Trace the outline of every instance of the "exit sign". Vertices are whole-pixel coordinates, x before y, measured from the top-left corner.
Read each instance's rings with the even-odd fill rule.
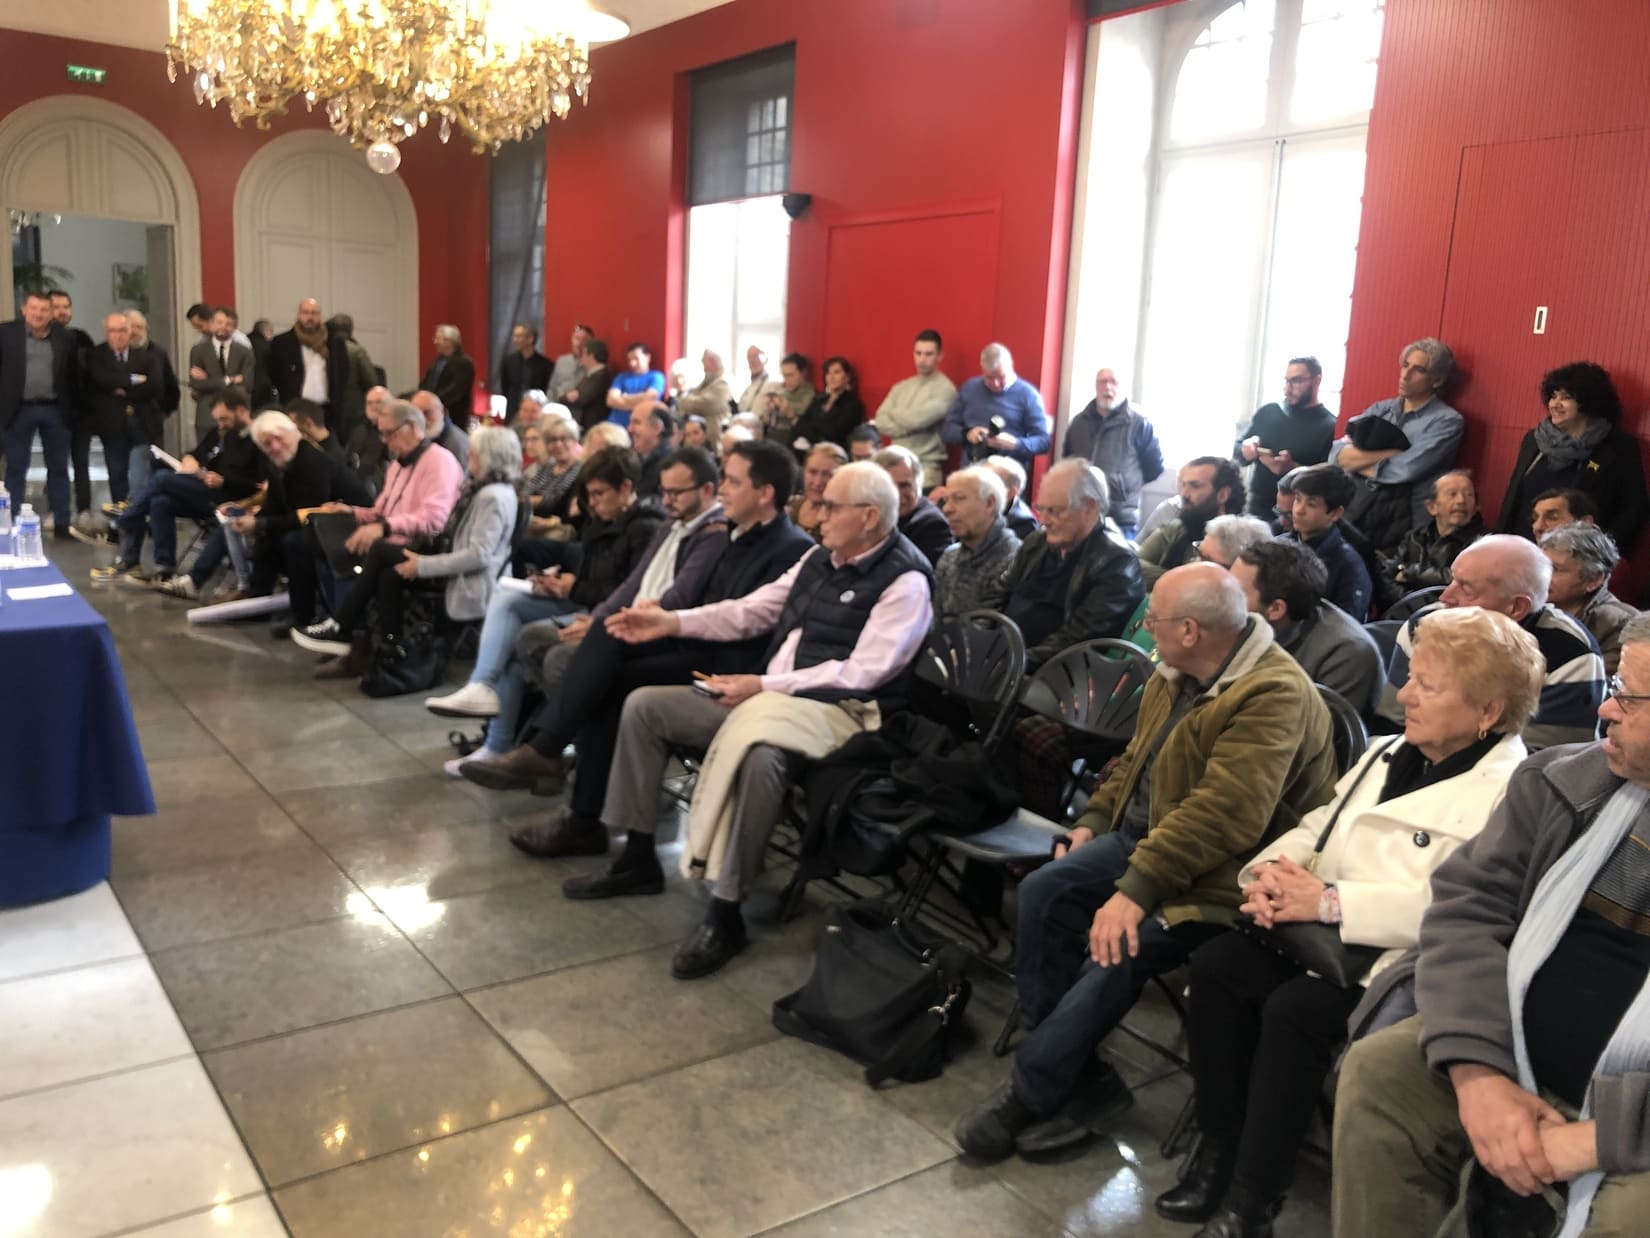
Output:
[[[105,83],[107,73],[106,69],[72,64],[66,66],[68,79],[72,82],[101,85]]]

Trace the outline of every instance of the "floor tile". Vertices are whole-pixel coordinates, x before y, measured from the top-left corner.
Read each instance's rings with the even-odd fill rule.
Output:
[[[156,952],[151,959],[197,1049],[206,1050],[421,1001],[449,993],[451,989],[383,915],[364,907],[348,917],[271,933]]]
[[[81,893],[61,899],[20,908],[0,909],[0,980],[143,954],[143,949],[107,882]]]
[[[879,1238],[931,1238],[935,1235],[955,1234],[975,1238],[1026,1238],[1063,1235],[1062,1228],[976,1169],[951,1161],[767,1232],[764,1238],[857,1238],[874,1233]]]
[[[147,948],[153,950],[309,923],[344,914],[351,909],[351,897],[360,902],[359,891],[317,847],[294,847],[252,858],[115,880],[121,902]]]
[[[705,1238],[751,1234],[799,1217],[949,1159],[951,1150],[834,1066],[820,1064],[818,1050],[792,1039],[757,1047],[572,1102],[574,1109],[690,1229]]]
[[[307,1180],[276,1192],[277,1201],[295,1238],[360,1238],[364,1235],[465,1234],[554,1235],[558,1238],[659,1238],[688,1234],[566,1108],[556,1108],[501,1122]]]
[[[631,916],[620,902],[574,902],[563,898],[558,887],[544,883],[533,883],[464,896],[425,906],[384,906],[385,911],[454,986],[463,990],[543,973],[664,944],[671,936]]]
[[[13,1233],[48,1236],[95,1235],[144,1225],[259,1192],[263,1186],[199,1062],[191,1058],[0,1101],[0,1182],[14,1202],[7,1220],[17,1226]]]
[[[142,727],[140,735],[141,747],[146,761],[153,762],[159,760],[220,755],[223,749],[213,734],[196,721],[185,719],[170,720],[165,726],[146,725]]]
[[[0,1054],[0,1097],[128,1069],[193,1053],[190,1043],[148,960],[135,958],[0,983],[0,1011],[4,1011],[4,1052]]]
[[[266,1195],[261,1194],[248,1199],[219,1204],[209,1209],[133,1232],[122,1238],[286,1238],[287,1232],[273,1204]]]
[[[408,754],[388,740],[363,728],[359,733],[324,743],[292,747],[262,747],[239,754],[247,770],[271,793],[381,782],[387,779],[415,776],[422,768]]]
[[[505,826],[479,820],[412,831],[395,831],[344,838],[327,847],[335,862],[362,887],[418,887],[434,900],[516,884],[564,879],[575,871],[570,865],[526,856],[510,842]]]
[[[414,830],[488,819],[489,813],[465,783],[444,779],[434,772],[420,771],[414,775],[352,786],[283,791],[274,797],[301,827],[325,847],[343,839],[395,830]]]
[[[544,1106],[555,1099],[465,1003],[455,998],[317,1028],[206,1054],[204,1060],[259,1165],[273,1186]]]
[[[182,807],[204,798],[237,798],[258,793],[259,785],[235,759],[220,749],[211,754],[148,761],[150,778],[158,808]]]
[[[194,713],[227,749],[238,754],[266,747],[323,747],[336,741],[352,739],[363,734],[360,718],[338,704],[318,698],[295,702],[267,704],[260,700],[258,709],[248,709],[232,700],[215,696],[190,702]]]
[[[268,794],[260,791],[236,798],[205,798],[165,809],[151,816],[115,819],[113,830],[113,873],[117,880],[249,857],[286,848],[311,846],[310,840]]]
[[[669,961],[675,947],[668,947],[569,969],[471,994],[471,1003],[559,1095],[569,1099],[772,1039],[779,1035],[763,1010],[713,978],[688,985],[669,979]]]

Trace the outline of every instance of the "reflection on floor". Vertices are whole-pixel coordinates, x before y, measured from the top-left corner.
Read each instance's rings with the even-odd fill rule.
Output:
[[[1061,1163],[976,1167],[960,1161],[949,1133],[955,1115],[1005,1074],[988,1047],[1008,997],[987,985],[969,1014],[979,1038],[936,1082],[869,1091],[851,1062],[774,1032],[768,1007],[807,973],[818,910],[784,926],[759,922],[759,942],[716,979],[686,984],[668,978],[669,952],[700,915],[700,892],[676,882],[663,898],[611,904],[567,904],[557,882],[600,861],[534,863],[507,845],[507,825],[548,812],[547,801],[487,792],[440,776],[451,724],[425,713],[418,698],[371,702],[350,685],[317,685],[311,658],[256,626],[191,634],[179,602],[125,587],[84,588],[115,630],[160,804],[159,817],[117,822],[112,887],[0,917],[0,1235],[276,1235],[410,1238],[425,1235],[996,1235],[1189,1234],[1154,1217],[1150,1199],[1173,1179],[1156,1148],[1189,1093],[1185,1077],[1124,1036],[1105,1046],[1138,1091],[1112,1137]],[[1327,1235],[1326,1180],[1308,1163],[1278,1232],[1288,1238]],[[1173,1040],[1174,1018],[1154,994],[1133,1023]],[[96,552],[53,545],[62,567],[80,583]]]

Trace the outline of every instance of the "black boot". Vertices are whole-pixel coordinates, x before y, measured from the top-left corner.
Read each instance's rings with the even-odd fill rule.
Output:
[[[1256,1208],[1239,1204],[1224,1209],[1197,1232],[1194,1238],[1274,1238],[1274,1220],[1282,1209],[1283,1199],[1277,1199],[1267,1205]]]
[[[1155,1202],[1156,1213],[1168,1220],[1187,1223],[1208,1221],[1215,1214],[1230,1185],[1235,1157],[1233,1150],[1221,1146],[1206,1136],[1199,1136],[1188,1165],[1174,1187],[1158,1196]]]

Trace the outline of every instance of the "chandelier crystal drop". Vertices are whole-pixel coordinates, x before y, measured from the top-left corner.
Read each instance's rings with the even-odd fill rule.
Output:
[[[392,163],[382,152],[434,122],[444,142],[455,132],[466,135],[477,153],[498,149],[569,113],[573,99],[586,100],[590,82],[589,44],[625,37],[629,28],[622,20],[590,9],[580,0],[169,0],[168,77],[190,79],[198,103],[226,106],[237,125],[250,119],[261,129],[297,99],[309,110],[322,106],[333,130],[361,149],[379,148],[375,169]]]

